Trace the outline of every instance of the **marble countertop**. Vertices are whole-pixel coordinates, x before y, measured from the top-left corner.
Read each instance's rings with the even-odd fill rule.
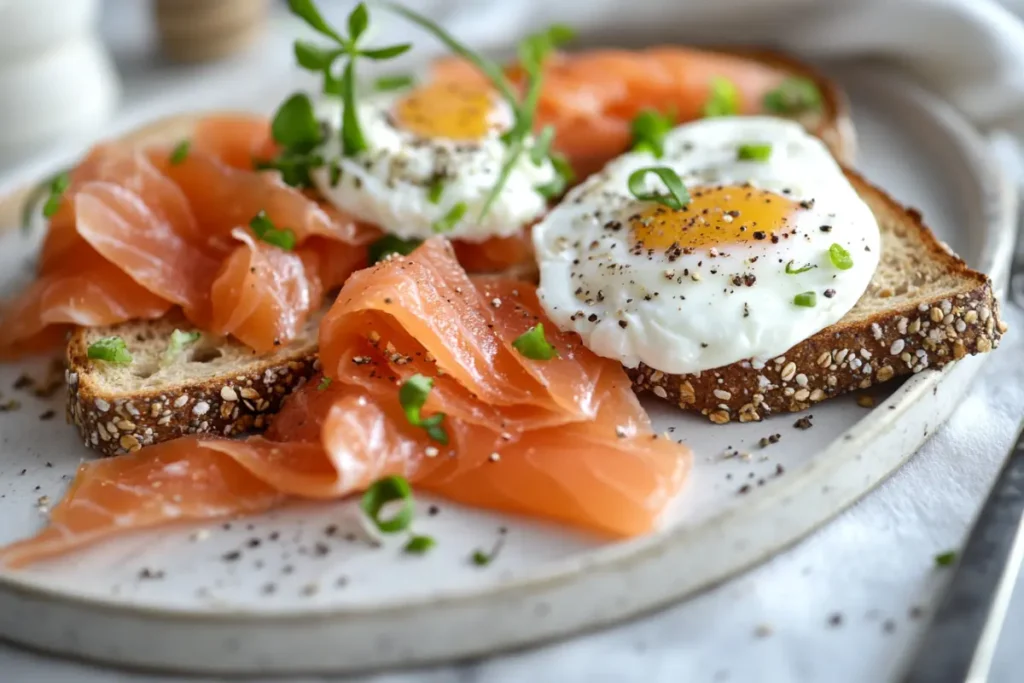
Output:
[[[869,496],[797,546],[740,577],[677,606],[618,627],[523,652],[451,666],[378,675],[357,680],[401,683],[455,681],[686,681],[849,682],[890,680],[920,637],[950,572],[935,566],[934,555],[959,546],[1012,441],[1024,408],[1024,337],[1011,333],[992,355],[951,420],[933,436],[917,456]],[[124,98],[117,124],[127,126],[172,107],[182,96],[180,85],[188,79],[190,105],[203,100],[233,105],[218,92],[222,83],[259,73],[261,82],[285,79],[292,69],[287,61],[267,55],[287,53],[286,38],[272,30],[262,46],[221,63],[190,67],[167,64],[154,54],[144,3],[109,1],[103,24],[124,81]],[[136,683],[179,679],[111,670],[0,645],[0,678],[6,681],[60,681],[68,683]],[[1005,642],[1024,637],[1024,579],[1019,585],[993,671],[992,683],[1016,682],[1021,655],[1011,653]],[[1024,330],[1024,314],[1010,307],[1004,315],[1012,330]],[[339,679],[301,678],[310,681]]]

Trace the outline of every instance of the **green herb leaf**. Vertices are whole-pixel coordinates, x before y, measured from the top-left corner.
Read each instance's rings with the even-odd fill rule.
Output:
[[[816,295],[814,291],[809,291],[798,294],[794,297],[794,304],[803,307],[816,307]]]
[[[373,265],[382,260],[387,256],[391,254],[396,254],[407,255],[411,253],[423,242],[418,239],[410,239],[406,240],[393,235],[386,235],[370,245],[368,249],[369,255],[369,265]]]
[[[408,51],[413,46],[407,43],[405,44],[399,44],[387,47],[363,50],[359,51],[359,54],[375,61],[384,60],[396,57]]]
[[[786,274],[799,274],[810,270],[816,266],[809,264],[803,266],[799,268],[793,268],[794,262],[791,260],[786,264],[785,271]]]
[[[558,356],[557,349],[545,338],[543,323],[538,323],[516,338],[512,343],[513,347],[523,356],[532,360],[549,360]]]
[[[416,374],[401,385],[399,392],[399,400],[408,420],[411,425],[424,428],[432,439],[446,446],[448,442],[448,434],[441,425],[445,417],[445,413],[438,413],[426,419],[422,418],[421,411],[433,386],[433,379],[428,378],[421,374]]]
[[[530,158],[533,164],[538,166],[543,163],[545,159],[549,158],[550,148],[554,137],[555,131],[553,125],[546,125],[535,138],[530,151]]]
[[[412,521],[414,513],[414,501],[409,483],[404,477],[397,475],[392,475],[379,480],[369,487],[362,497],[360,503],[360,508],[381,533],[394,533],[402,531],[408,528]],[[385,519],[381,517],[382,510],[388,503],[401,501],[402,505],[399,511],[392,517]]]
[[[302,93],[296,93],[283,102],[273,117],[271,125],[271,133],[274,140],[292,152],[307,153],[323,141],[323,132],[319,122],[316,118],[313,105],[308,96]]]
[[[336,58],[344,53],[344,49],[328,49],[307,41],[296,40],[293,47],[295,57],[298,64],[305,69],[318,72],[329,69]]]
[[[409,539],[403,549],[404,553],[421,555],[426,553],[436,545],[436,541],[433,537],[421,535],[412,535]]]
[[[256,160],[253,167],[257,170],[278,170],[284,183],[294,187],[312,187],[311,171],[323,165],[325,160],[318,154],[293,153],[286,150],[273,160]]]
[[[415,79],[409,75],[394,75],[390,76],[385,76],[377,78],[374,84],[375,89],[379,91],[390,91],[404,89],[410,87],[415,84]]]
[[[664,115],[654,109],[647,109],[640,112],[631,122],[631,128],[633,143],[632,147],[633,151],[649,152],[657,158],[661,158],[664,152],[664,138],[674,125],[673,117],[669,115]]]
[[[941,567],[950,566],[957,560],[957,552],[952,550],[936,555],[934,559],[936,565]]]
[[[703,109],[703,117],[715,117],[736,115],[739,111],[739,92],[735,84],[729,80],[721,77],[713,77],[710,83],[711,94]]]
[[[436,221],[432,224],[432,229],[434,233],[445,233],[450,232],[465,215],[468,208],[465,202],[458,202],[441,218]]]
[[[478,54],[459,41],[441,27],[427,17],[396,3],[385,0],[383,4],[392,11],[422,28],[446,45],[456,55],[468,61],[484,74],[495,87],[504,100],[510,104],[514,110],[519,105],[515,89],[505,76],[500,66],[494,62]]]
[[[822,95],[814,81],[801,77],[791,77],[783,81],[777,88],[766,93],[762,102],[764,110],[771,113],[786,115],[796,115],[808,111],[817,111],[821,109],[822,103]]]
[[[129,365],[132,361],[132,356],[128,350],[124,340],[120,337],[113,336],[100,339],[90,345],[87,349],[87,358],[97,360],[101,360],[112,364],[121,365]]]
[[[772,145],[765,143],[751,143],[740,145],[737,151],[737,160],[766,161],[770,158],[772,151]]]
[[[184,162],[189,154],[190,146],[190,140],[182,140],[174,147],[169,158],[170,165],[178,165]]]
[[[427,199],[432,204],[438,204],[443,194],[445,185],[444,178],[438,175],[432,182],[428,190]]]
[[[832,264],[839,270],[847,270],[853,267],[853,260],[851,254],[843,247],[837,243],[833,243],[829,248],[829,258]]]
[[[332,383],[332,378],[325,376],[323,376],[318,385],[317,388],[318,391],[324,391],[330,387]]]
[[[668,167],[647,167],[641,168],[631,173],[628,179],[628,189],[636,198],[642,201],[655,201],[675,210],[679,210],[689,203],[691,198],[686,188],[675,171]],[[667,187],[669,194],[651,193],[646,190],[644,179],[650,173],[657,175]]]
[[[317,9],[313,0],[288,0],[290,11],[304,20],[310,27],[324,35],[329,37],[340,43],[347,42],[337,33],[330,26],[323,18]]]
[[[352,156],[367,149],[367,145],[358,121],[356,105],[356,88],[354,66],[354,60],[350,59],[346,65],[342,78],[342,92],[343,104],[341,137],[344,156]]]
[[[266,215],[265,212],[261,210],[250,222],[250,227],[257,238],[267,243],[278,247],[286,251],[293,251],[297,241],[296,236],[293,230],[289,228],[278,229]]]
[[[360,1],[349,15],[347,21],[350,42],[354,43],[362,36],[369,24],[369,16],[368,11],[364,3]]]
[[[186,347],[192,345],[201,338],[201,333],[197,331],[186,332],[175,328],[169,339],[168,344],[163,355],[163,362],[168,365],[175,360]]]
[[[70,184],[70,177],[68,173],[64,172],[54,177],[50,183],[50,194],[43,207],[43,215],[47,218],[51,218],[56,214],[60,207],[63,195]]]

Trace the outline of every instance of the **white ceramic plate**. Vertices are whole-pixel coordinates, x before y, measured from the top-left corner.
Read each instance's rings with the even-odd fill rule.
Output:
[[[944,372],[926,371],[877,395],[878,407],[868,412],[848,396],[813,407],[813,429],[794,430],[795,415],[781,415],[756,424],[717,426],[651,402],[648,407],[661,427],[670,427],[697,452],[694,474],[660,533],[628,542],[608,543],[561,528],[462,508],[442,501],[422,501],[417,531],[434,535],[440,544],[424,558],[403,557],[397,540],[374,548],[360,533],[352,503],[309,504],[230,523],[130,535],[59,561],[0,575],[0,635],[35,647],[121,664],[196,672],[282,672],[349,671],[466,657],[548,640],[623,619],[681,598],[724,579],[790,545],[861,497],[909,457],[950,412],[983,359],[966,359]],[[949,108],[907,83],[869,72],[845,71],[841,79],[852,96],[861,147],[861,170],[900,200],[922,209],[932,229],[973,265],[989,272],[1002,290],[1011,246],[1014,198],[980,140]],[[39,497],[58,498],[80,459],[88,456],[71,427],[62,425],[60,398],[44,401],[8,389],[26,367],[0,366],[0,391],[23,402],[21,411],[0,414],[0,497],[0,543],[28,535],[43,523]],[[34,241],[10,235],[0,244],[0,272],[26,275]],[[504,549],[493,565],[479,569],[468,560],[473,550],[494,545],[501,527],[507,527]],[[777,432],[782,440],[762,450],[757,440]],[[750,459],[721,457],[728,447],[750,453]],[[56,422],[38,419],[47,409],[58,412]],[[44,363],[28,370],[40,375]],[[425,512],[435,502],[438,514]]]

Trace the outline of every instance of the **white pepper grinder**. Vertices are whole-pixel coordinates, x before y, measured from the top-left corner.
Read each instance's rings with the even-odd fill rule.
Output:
[[[0,4],[0,165],[7,167],[68,140],[94,135],[115,111],[120,94],[119,77],[98,33],[99,0],[3,0]]]

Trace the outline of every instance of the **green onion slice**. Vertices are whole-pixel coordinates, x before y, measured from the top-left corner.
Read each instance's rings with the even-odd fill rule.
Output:
[[[467,205],[463,202],[458,202],[450,208],[444,216],[433,223],[432,227],[433,233],[445,233],[450,232],[465,215],[468,209]]]
[[[762,102],[764,110],[771,113],[785,115],[793,115],[800,114],[806,111],[817,111],[821,109],[822,103],[822,95],[814,81],[801,77],[792,77],[784,80],[777,88],[766,93]]]
[[[169,158],[171,165],[179,165],[187,159],[190,148],[190,140],[181,140],[173,149]]]
[[[193,344],[201,338],[201,333],[197,331],[186,332],[175,328],[170,337],[163,358],[165,363],[169,363],[176,359],[185,348]]]
[[[426,430],[429,437],[443,445],[448,445],[448,435],[442,424],[445,417],[445,413],[438,413],[427,418],[422,418],[421,411],[433,386],[433,379],[428,378],[421,374],[416,374],[401,385],[399,392],[399,402],[405,412],[408,421],[411,425],[421,427]]]
[[[132,356],[122,338],[117,336],[112,336],[100,339],[90,345],[87,349],[87,356],[89,359],[100,360],[113,364],[120,365],[129,365],[132,361]]]
[[[633,196],[642,201],[654,201],[676,210],[680,210],[690,202],[690,194],[675,171],[668,167],[661,166],[659,167],[646,167],[638,169],[629,175],[628,182],[628,189]],[[665,185],[670,194],[653,193],[646,190],[644,180],[647,175],[652,173],[657,175]]]
[[[445,185],[444,178],[439,176],[434,179],[429,187],[427,197],[428,201],[432,204],[438,204],[443,194]]]
[[[934,559],[936,565],[943,567],[952,565],[956,560],[958,554],[954,551],[948,551],[943,553],[936,555]]]
[[[833,243],[829,248],[829,258],[832,264],[839,270],[847,270],[853,267],[853,260],[851,254],[843,247],[837,243]]]
[[[710,83],[711,92],[708,100],[703,107],[703,117],[712,117],[731,116],[739,113],[739,90],[733,82],[725,78],[719,77],[713,77]]]
[[[404,477],[397,475],[392,475],[376,481],[363,495],[360,502],[360,508],[379,531],[386,534],[399,532],[408,528],[412,521],[414,513],[414,502],[411,488],[408,481]],[[401,500],[401,507],[395,515],[386,519],[381,517],[382,510],[387,504]]]
[[[785,271],[786,274],[799,274],[810,270],[815,267],[810,264],[805,265],[798,268],[793,267],[795,262],[791,260],[786,264]]]
[[[43,207],[43,213],[44,217],[49,218],[56,214],[60,207],[62,199],[64,193],[70,185],[70,178],[69,173],[65,172],[57,175],[51,180],[49,189],[50,194]]]
[[[816,306],[816,295],[814,291],[810,291],[797,294],[794,298],[794,304],[803,307],[812,307]]]
[[[404,553],[421,555],[426,553],[436,545],[436,541],[433,537],[422,535],[412,535],[409,539],[403,549]]]
[[[286,251],[290,251],[294,250],[297,241],[296,236],[293,230],[289,228],[278,229],[266,215],[265,212],[261,210],[250,222],[250,227],[257,238],[262,241],[280,248]]]
[[[766,161],[771,157],[772,149],[772,145],[765,143],[751,143],[740,145],[737,152],[737,160]]]
[[[538,323],[516,338],[512,343],[513,347],[523,356],[532,360],[549,360],[558,356],[557,350],[546,338],[543,323]]]

